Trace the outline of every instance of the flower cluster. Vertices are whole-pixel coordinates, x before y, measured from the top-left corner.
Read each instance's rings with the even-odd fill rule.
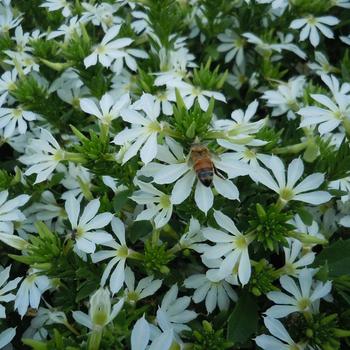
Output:
[[[349,266],[350,190],[350,57],[349,0],[190,0],[96,0],[36,0],[30,1],[0,0],[0,304],[0,349],[44,349],[209,350],[236,349],[337,350],[349,348],[350,270]]]

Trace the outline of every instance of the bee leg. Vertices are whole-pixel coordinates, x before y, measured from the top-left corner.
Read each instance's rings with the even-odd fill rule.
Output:
[[[224,173],[224,172],[219,169],[217,169],[214,165],[214,173],[219,177],[223,179],[226,179],[226,177]]]

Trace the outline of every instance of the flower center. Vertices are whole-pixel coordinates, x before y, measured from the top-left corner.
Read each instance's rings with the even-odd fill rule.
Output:
[[[233,43],[236,48],[240,48],[244,47],[245,40],[241,39],[243,38],[238,38],[236,39],[235,39]]]
[[[300,311],[304,311],[308,309],[311,304],[310,299],[306,298],[303,298],[298,301],[298,307]]]
[[[14,109],[12,113],[14,117],[14,118],[18,119],[22,117],[23,110],[21,108],[17,108],[15,109]]]
[[[244,235],[241,235],[237,237],[234,242],[235,243],[235,247],[241,250],[245,249],[246,247],[247,249],[248,244]]]
[[[315,17],[310,15],[309,17],[308,15],[307,23],[311,26],[315,26],[317,23],[317,21]]]
[[[53,159],[58,162],[62,160],[64,160],[65,156],[65,151],[64,151],[60,149],[58,150],[57,150],[53,156]]]
[[[160,197],[160,204],[162,207],[163,208],[169,208],[171,206],[171,202],[169,196],[165,194]]]
[[[134,291],[131,291],[127,293],[127,298],[130,303],[134,303],[138,301],[139,299],[139,293],[138,293]]]
[[[116,255],[121,258],[127,258],[129,254],[129,250],[127,246],[122,246],[117,250]]]
[[[335,119],[339,120],[343,120],[344,118],[344,114],[339,110],[335,112],[334,111],[333,115],[335,118]]]
[[[281,189],[279,195],[280,193],[280,198],[285,201],[287,201],[291,200],[294,196],[293,190],[289,188],[285,187],[286,188]]]
[[[194,87],[192,90],[192,95],[193,95],[197,97],[201,94],[201,89],[198,87]]]
[[[151,123],[147,125],[147,130],[151,133],[158,132],[162,131],[161,130],[160,124],[156,121],[155,121],[151,122]]]
[[[104,45],[98,45],[96,49],[96,52],[99,54],[104,54],[106,53],[106,49]]]
[[[256,154],[254,150],[246,149],[244,152],[244,158],[249,159],[254,159],[256,158]]]

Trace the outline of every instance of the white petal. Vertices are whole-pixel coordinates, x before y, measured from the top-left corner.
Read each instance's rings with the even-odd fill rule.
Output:
[[[210,187],[206,187],[199,181],[198,181],[196,186],[195,195],[195,201],[197,205],[200,210],[207,214],[208,210],[212,207],[214,198],[212,191]]]
[[[148,344],[150,337],[150,328],[148,323],[145,319],[144,317],[141,317],[135,324],[132,331],[131,338],[131,349],[134,350],[144,350]]]

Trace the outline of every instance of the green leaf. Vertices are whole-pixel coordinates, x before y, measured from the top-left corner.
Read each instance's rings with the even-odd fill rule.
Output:
[[[116,212],[120,212],[120,211],[124,206],[127,202],[130,195],[131,195],[132,191],[128,190],[123,191],[119,192],[118,192],[113,199],[113,207],[115,211]]]
[[[132,243],[135,243],[139,238],[144,237],[148,234],[152,232],[153,228],[150,222],[148,221],[137,221],[132,224],[132,225],[128,227],[127,233],[127,237],[129,238]]]
[[[350,257],[349,253],[350,249],[350,239],[346,240],[339,240],[323,250],[316,258],[313,266],[316,267],[323,265],[327,263],[329,272],[329,277],[332,278],[344,275],[350,275]]]
[[[313,220],[313,216],[307,211],[303,208],[300,208],[297,212],[304,224],[308,226],[312,225]]]
[[[256,300],[252,295],[245,291],[241,295],[233,311],[228,320],[227,339],[235,343],[245,343],[249,338],[257,329],[258,317],[258,310]]]

